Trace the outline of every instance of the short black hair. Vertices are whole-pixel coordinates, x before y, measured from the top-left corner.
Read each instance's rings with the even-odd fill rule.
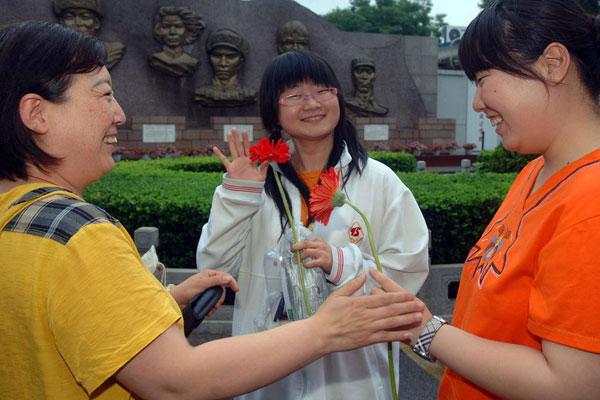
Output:
[[[600,88],[598,54],[598,38],[600,29],[597,17],[587,13],[578,0],[497,0],[482,11],[468,26],[459,44],[459,57],[462,68],[469,79],[474,81],[476,73],[490,69],[497,69],[517,76],[544,81],[533,69],[532,65],[541,55],[549,44],[555,42],[561,43],[568,49],[589,94],[596,103]]]
[[[20,121],[19,104],[23,96],[29,93],[37,94],[47,100],[57,103],[66,101],[66,93],[72,82],[73,74],[86,73],[106,65],[106,52],[102,44],[94,38],[56,24],[38,21],[28,21],[21,23],[0,27],[0,104],[0,179],[27,179],[27,164],[30,163],[43,170],[59,164],[60,160],[48,154],[37,146],[33,133]]]
[[[294,50],[282,54],[274,58],[264,71],[259,92],[260,113],[263,125],[267,131],[270,139],[276,141],[282,137],[282,131],[278,116],[279,98],[282,92],[298,84],[309,81],[327,87],[334,87],[338,89],[338,99],[340,111],[340,118],[334,130],[333,147],[326,168],[335,166],[339,161],[345,145],[352,158],[347,172],[343,178],[344,185],[353,173],[361,173],[368,158],[367,152],[359,142],[357,130],[345,116],[345,105],[340,85],[334,71],[326,60],[313,52],[300,50]],[[282,229],[289,223],[283,204],[272,170],[269,169],[265,185],[265,191],[274,201],[280,213]],[[296,186],[308,205],[310,190],[300,178],[289,162],[278,165],[285,177]],[[313,218],[309,217],[309,224]]]

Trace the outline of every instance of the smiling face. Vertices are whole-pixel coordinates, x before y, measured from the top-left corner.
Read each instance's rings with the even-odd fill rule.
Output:
[[[333,132],[340,119],[340,110],[338,97],[336,96],[324,101],[320,102],[315,101],[311,96],[307,96],[306,100],[303,105],[295,106],[278,105],[278,116],[279,122],[282,127],[292,138],[295,142],[299,140],[307,140],[311,141],[320,140],[333,140]],[[284,91],[280,94],[280,98],[284,98],[291,95],[298,94],[311,94],[326,87],[322,85],[316,85],[311,81],[307,81],[296,85]]]
[[[89,73],[74,75],[72,84],[66,93],[67,101],[60,103],[44,102],[44,112],[47,122],[47,132],[39,136],[39,146],[48,153],[62,159],[60,165],[53,171],[69,183],[71,188],[80,194],[87,186],[111,171],[114,167],[112,156],[116,144],[117,126],[125,122],[124,112],[113,95],[111,79],[106,67],[101,67]]]
[[[517,151],[525,154],[544,153],[552,139],[550,135],[552,122],[548,119],[548,93],[543,82],[538,80],[521,78],[496,69],[477,72],[476,77],[477,88],[473,102],[473,109],[477,112],[484,112],[498,133],[502,138],[504,147],[510,151]]]

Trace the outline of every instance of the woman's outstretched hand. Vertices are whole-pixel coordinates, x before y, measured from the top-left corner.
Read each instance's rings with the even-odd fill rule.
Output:
[[[251,161],[249,151],[250,147],[250,143],[248,139],[248,135],[246,131],[242,131],[242,141],[235,127],[227,135],[232,162],[226,157],[217,146],[213,148],[214,153],[221,161],[226,169],[229,178],[240,180],[257,181],[261,182],[266,180],[268,168],[268,163],[265,163],[259,167],[255,163]]]
[[[331,294],[312,317],[308,319],[320,333],[314,337],[324,339],[324,345],[327,352],[334,351],[344,351],[380,342],[402,341],[408,343],[413,335],[406,328],[412,327],[421,323],[424,306],[422,302],[418,301],[413,294],[403,289],[390,293],[380,293],[368,296],[352,296],[364,283],[367,275],[361,274],[358,278],[354,279]],[[380,285],[387,285],[390,278],[382,274],[374,277]]]
[[[369,272],[372,277],[380,284],[380,287],[376,287],[371,290],[371,294],[374,295],[386,293],[392,293],[396,292],[401,293],[407,293],[407,291],[395,282],[387,277],[381,272],[376,269],[371,269]],[[411,340],[404,343],[414,347],[419,335],[425,325],[433,316],[427,307],[422,301],[415,297],[414,301],[420,303],[423,316],[421,321],[412,325],[401,327],[411,332]]]

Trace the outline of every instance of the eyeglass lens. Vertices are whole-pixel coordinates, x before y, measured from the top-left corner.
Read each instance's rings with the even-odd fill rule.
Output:
[[[336,88],[324,88],[310,94],[294,94],[287,96],[281,100],[281,104],[293,106],[296,105],[301,105],[308,101],[308,98],[311,97],[318,102],[327,100],[335,96],[336,92],[337,92]]]

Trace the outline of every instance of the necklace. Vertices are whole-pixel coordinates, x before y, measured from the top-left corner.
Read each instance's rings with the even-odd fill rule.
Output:
[[[56,186],[60,186],[55,183],[45,179],[35,176],[28,174],[27,175],[28,177],[36,179],[44,182],[49,183]]]

